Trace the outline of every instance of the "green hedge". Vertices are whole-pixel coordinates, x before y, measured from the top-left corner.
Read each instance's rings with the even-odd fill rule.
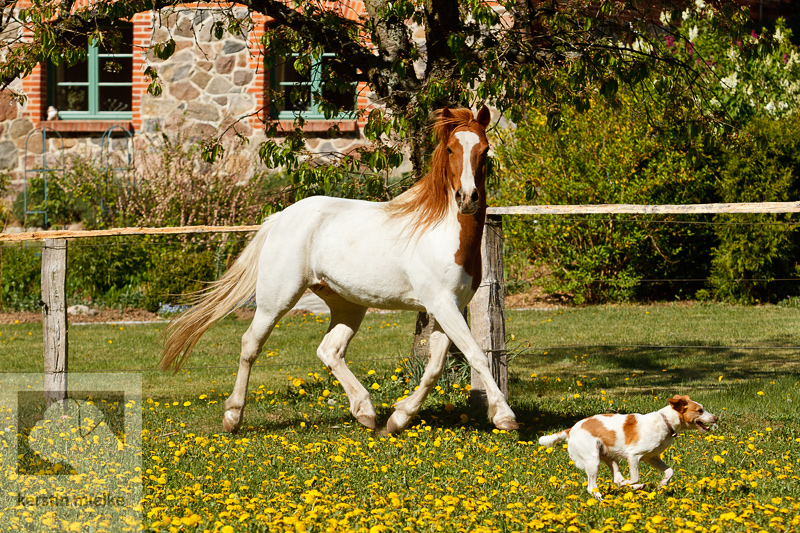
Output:
[[[599,101],[583,114],[568,110],[562,117],[562,125],[556,132],[551,129],[542,115],[534,115],[514,132],[496,142],[499,164],[499,186],[492,201],[502,204],[583,204],[616,203],[654,204],[707,202],[715,199],[714,178],[709,162],[716,158],[716,150],[701,137],[683,139],[679,136],[653,127],[642,110],[631,101],[614,108]],[[684,216],[601,216],[581,215],[528,218],[506,222],[510,264],[528,261],[544,266],[552,273],[543,281],[547,292],[567,294],[579,304],[645,298],[692,296],[697,288],[681,283],[642,281],[671,279],[706,278],[710,267],[710,251],[716,239],[710,227],[687,224]]]
[[[717,296],[722,299],[746,302],[767,301],[775,302],[800,294],[800,284],[792,280],[800,277],[799,252],[800,238],[797,215],[778,214],[774,215],[722,215],[717,218],[717,234],[720,244],[714,249],[712,265],[712,285]],[[718,184],[721,200],[725,202],[777,202],[800,201],[800,115],[796,114],[782,120],[759,119],[752,122],[726,150]]]

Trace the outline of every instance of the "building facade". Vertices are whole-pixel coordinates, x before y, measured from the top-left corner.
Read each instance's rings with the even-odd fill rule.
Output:
[[[315,64],[310,74],[301,77],[294,69],[292,58],[281,58],[274,69],[266,69],[262,38],[272,19],[239,6],[224,7],[202,4],[186,4],[178,8],[137,14],[122,30],[122,43],[113,49],[89,46],[88,41],[72,43],[88,47],[88,61],[73,66],[42,64],[12,87],[26,96],[24,104],[15,103],[8,94],[0,94],[0,171],[9,174],[14,185],[21,186],[32,169],[40,168],[44,157],[52,163],[63,155],[76,154],[101,157],[104,134],[130,139],[135,153],[146,148],[149,138],[163,134],[177,134],[186,139],[208,138],[215,135],[246,137],[249,141],[228,154],[235,168],[258,168],[257,153],[267,122],[277,122],[280,130],[289,130],[296,115],[304,117],[310,150],[318,152],[346,151],[365,143],[355,111],[328,121],[318,114],[311,94],[319,80]],[[353,110],[369,108],[370,98],[364,85],[354,86],[352,94],[339,95]],[[364,12],[363,0],[349,0],[341,4],[346,16],[354,20]],[[174,52],[166,59],[160,59],[150,45],[174,41]],[[287,95],[287,103],[279,110],[269,98],[269,87]],[[161,90],[158,96],[147,92],[152,80],[149,69],[156,69]],[[243,31],[231,33],[223,21],[233,15]],[[330,139],[326,131],[335,123],[342,134]]]

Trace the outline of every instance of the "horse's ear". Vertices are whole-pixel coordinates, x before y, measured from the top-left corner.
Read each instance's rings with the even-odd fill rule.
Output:
[[[453,114],[452,113],[449,109],[448,107],[443,107],[440,111],[440,116],[443,118],[449,119],[453,118]]]
[[[488,107],[485,104],[478,113],[477,118],[477,122],[484,128],[488,127],[488,126],[491,121],[491,113]]]

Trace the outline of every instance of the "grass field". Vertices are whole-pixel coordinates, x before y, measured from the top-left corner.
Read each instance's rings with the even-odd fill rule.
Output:
[[[70,327],[71,372],[120,371],[142,374],[143,522],[146,531],[548,531],[799,531],[800,499],[796,496],[800,466],[800,431],[794,406],[800,399],[800,309],[677,304],[508,312],[507,328],[510,350],[510,403],[522,425],[519,432],[494,431],[481,412],[470,411],[465,371],[453,366],[424,406],[415,427],[394,438],[360,428],[351,418],[343,392],[313,354],[328,322],[324,315],[285,319],[274,333],[252,374],[243,430],[235,436],[221,433],[222,403],[233,386],[240,337],[248,323],[228,318],[205,335],[185,369],[174,375],[157,372],[159,337],[165,324]],[[636,492],[612,486],[608,470],[600,470],[600,489],[607,499],[599,504],[585,492],[585,474],[571,465],[565,450],[538,447],[537,436],[568,427],[578,419],[599,412],[648,412],[660,408],[675,393],[689,394],[721,418],[711,434],[683,433],[662,458],[676,470],[669,487],[655,491],[661,473],[643,465],[644,490]],[[370,390],[381,420],[385,422],[393,402],[413,387],[414,364],[407,360],[415,316],[411,313],[369,314],[347,357],[354,372]],[[0,373],[41,371],[41,326],[10,325],[0,327]],[[100,515],[86,512],[82,531],[105,530]],[[14,520],[25,520],[24,514],[8,513]]]

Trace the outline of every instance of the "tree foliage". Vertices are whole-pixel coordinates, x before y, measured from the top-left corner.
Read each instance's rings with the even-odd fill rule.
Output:
[[[323,77],[326,91],[363,81],[381,105],[368,111],[364,134],[375,143],[369,148],[320,164],[303,156],[302,120],[281,142],[267,141],[260,152],[267,165],[283,167],[311,183],[336,188],[343,181],[364,178],[364,174],[398,166],[403,152],[410,154],[416,173],[422,172],[427,148],[427,123],[431,110],[444,106],[491,104],[516,122],[532,109],[543,109],[551,126],[558,126],[563,108],[588,109],[595,89],[608,100],[613,100],[621,86],[636,84],[648,78],[654,69],[668,67],[670,74],[655,90],[673,93],[674,105],[690,105],[698,99],[684,91],[700,76],[697,64],[659,44],[666,34],[685,39],[662,14],[680,12],[670,1],[574,0],[559,2],[456,0],[365,0],[366,14],[354,21],[346,16],[344,3],[314,1],[242,0],[249,13],[262,13],[274,19],[262,41],[268,56],[294,54],[299,68],[324,52],[335,53],[338,60],[327,63]],[[88,34],[91,41],[113,43],[120,35],[115,28],[119,21],[142,11],[178,8],[174,0],[99,0],[86,7],[80,3],[33,0],[28,8],[3,10],[6,35],[19,34],[24,26],[31,36],[31,44],[10,43],[0,59],[0,86],[8,86],[13,80],[27,74],[42,60],[72,63],[82,60],[85,52],[71,44],[73,35]],[[745,11],[726,0],[714,3],[719,22],[730,31],[732,40],[739,38]],[[225,3],[213,34],[246,32],[250,25]],[[175,52],[174,40],[152,43],[153,52],[163,59]],[[322,114],[330,117],[338,111],[337,104],[316,94]],[[151,92],[158,93],[158,72],[150,66]],[[206,149],[210,160],[223,153],[218,144]],[[682,78],[688,83],[671,83]],[[267,134],[276,132],[267,125]]]
[[[546,115],[531,116],[514,132],[506,134],[498,144],[497,157],[505,178],[496,192],[495,202],[505,204],[567,205],[572,204],[687,204],[715,201],[714,176],[709,167],[714,158],[713,146],[708,148],[701,137],[690,137],[670,129],[662,130],[650,123],[635,99],[623,90],[616,107],[603,102],[600,96],[586,112],[565,111],[561,128],[555,131],[548,127]],[[504,227],[508,237],[506,254],[512,267],[520,262],[540,265],[550,274],[542,280],[547,292],[571,296],[578,304],[629,300],[635,298],[671,298],[687,289],[685,284],[669,282],[674,279],[705,278],[708,274],[710,249],[714,242],[712,230],[707,226],[687,224],[686,216],[648,215],[577,215],[528,217],[506,220]]]
[[[637,47],[661,46],[680,61],[693,64],[697,79],[674,79],[662,65],[634,86],[620,88],[610,104],[599,89],[589,111],[564,111],[562,128],[553,132],[545,115],[533,112],[499,143],[498,156],[506,178],[499,191],[503,203],[582,204],[611,203],[658,204],[785,201],[797,201],[800,152],[798,141],[798,49],[790,43],[791,34],[779,20],[773,32],[751,31],[732,37],[716,9],[699,0],[682,10],[662,16],[661,22],[674,30],[656,44],[638,43]],[[775,301],[797,293],[797,229],[788,215],[721,215],[714,219],[664,215],[656,217],[628,216],[541,217],[534,225],[529,221],[509,222],[511,257],[528,255],[550,268],[549,290],[571,295],[577,301],[595,302],[643,297],[708,297],[744,301]],[[692,98],[702,105],[702,115],[690,104]]]

